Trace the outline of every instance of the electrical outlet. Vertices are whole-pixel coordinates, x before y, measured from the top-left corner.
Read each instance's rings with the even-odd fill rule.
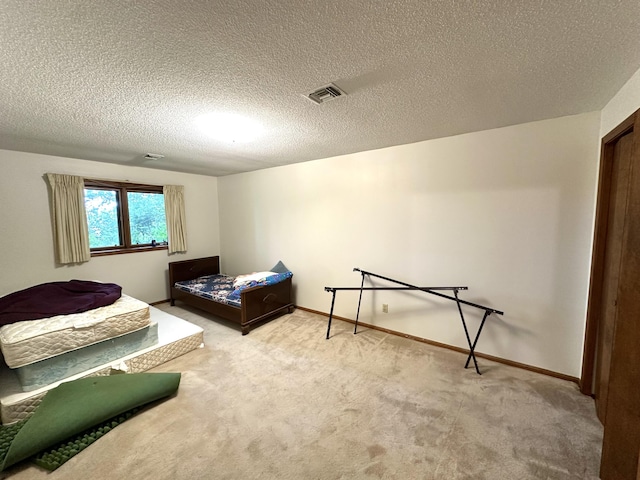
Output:
[[[384,313],[388,313],[389,309],[388,308],[388,304],[382,304],[382,312]]]

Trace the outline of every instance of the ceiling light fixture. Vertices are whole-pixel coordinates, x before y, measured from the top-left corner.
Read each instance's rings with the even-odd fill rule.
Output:
[[[263,133],[264,129],[262,125],[256,121],[238,114],[226,113],[209,113],[198,116],[195,121],[196,125],[206,134],[220,141],[232,143],[245,143],[250,142],[256,139]]]

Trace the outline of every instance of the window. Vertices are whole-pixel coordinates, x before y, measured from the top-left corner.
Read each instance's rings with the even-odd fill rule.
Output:
[[[92,256],[135,252],[156,249],[167,249],[167,228],[165,214],[163,190],[162,186],[157,186],[94,180],[84,180],[85,206],[88,224],[90,249]]]

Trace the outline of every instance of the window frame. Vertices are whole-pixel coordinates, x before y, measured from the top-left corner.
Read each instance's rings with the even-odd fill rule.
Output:
[[[90,179],[84,179],[84,189],[90,189],[116,191],[118,210],[117,214],[121,245],[115,246],[90,248],[90,253],[91,257],[95,257],[120,254],[160,250],[168,250],[168,243],[146,244],[132,245],[131,240],[131,233],[127,193],[131,192],[142,193],[159,193],[164,195],[162,186],[125,182]]]

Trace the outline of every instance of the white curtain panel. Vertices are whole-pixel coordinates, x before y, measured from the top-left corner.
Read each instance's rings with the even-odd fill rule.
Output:
[[[163,191],[165,206],[165,211],[168,235],[168,253],[170,254],[187,251],[186,226],[186,220],[184,198],[184,186],[172,185],[164,185]]]
[[[51,199],[52,204],[54,244],[59,263],[65,264],[86,262],[90,260],[90,250],[88,228],[84,200],[84,181],[82,177],[67,175],[47,173],[47,178],[50,185],[52,194]]]

